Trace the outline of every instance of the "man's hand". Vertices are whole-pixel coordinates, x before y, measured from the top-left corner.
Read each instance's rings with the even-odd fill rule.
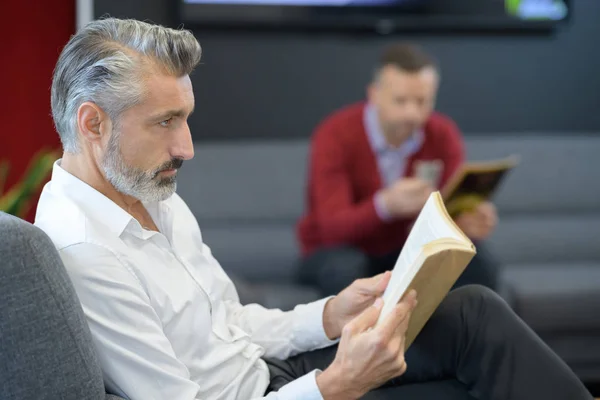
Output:
[[[412,310],[416,305],[416,293],[412,290],[379,325],[375,326],[383,305],[383,300],[379,299],[344,327],[337,353],[333,363],[317,377],[317,384],[324,400],[349,400],[358,399],[370,390],[380,386],[392,378],[402,375],[406,370],[407,366],[404,358],[405,344],[405,335]]]
[[[483,202],[474,211],[461,214],[456,218],[456,223],[471,240],[484,240],[489,236],[496,226],[498,222],[498,218],[495,206],[489,202]]]
[[[402,178],[381,192],[386,209],[388,213],[395,217],[413,217],[418,214],[426,202],[429,196],[435,189],[427,182],[423,180],[415,178]]]
[[[329,300],[325,306],[323,314],[323,323],[326,335],[331,339],[335,339],[339,337],[344,326],[349,322],[374,303],[376,299],[383,294],[390,280],[391,273],[388,271],[370,278],[359,279],[354,282],[335,297]]]

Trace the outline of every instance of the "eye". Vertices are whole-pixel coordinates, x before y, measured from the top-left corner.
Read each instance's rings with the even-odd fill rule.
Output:
[[[172,117],[166,120],[161,121],[159,124],[160,125],[163,127],[169,127],[173,119]]]

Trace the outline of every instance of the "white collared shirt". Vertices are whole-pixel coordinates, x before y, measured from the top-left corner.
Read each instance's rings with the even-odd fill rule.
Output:
[[[35,224],[48,234],[58,249],[81,302],[91,330],[108,390],[132,400],[250,399],[263,397],[271,377],[262,356],[284,359],[293,355],[334,344],[325,335],[322,320],[325,299],[306,305],[297,306],[293,311],[268,310],[258,305],[241,306],[234,286],[204,243],[196,219],[181,198],[176,194],[164,201],[145,205],[161,233],[145,230],[136,219],[99,192],[61,168],[59,159],[54,166],[51,181],[44,187],[38,206]],[[268,399],[321,399],[314,371],[268,395]]]

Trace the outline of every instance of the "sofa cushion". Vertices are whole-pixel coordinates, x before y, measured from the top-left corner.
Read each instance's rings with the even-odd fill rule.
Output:
[[[597,244],[600,236],[600,209],[596,212],[587,212],[567,214],[563,213],[508,213],[500,214],[500,223],[494,233],[486,244],[490,251],[504,264],[535,264],[542,268],[547,263],[552,263],[558,260],[566,262],[576,262],[588,260],[597,260],[600,264],[600,248]]]
[[[600,187],[597,183],[598,159],[600,152],[600,135],[581,135],[565,133],[564,135],[535,135],[525,136],[513,134],[499,134],[492,137],[467,137],[466,143],[467,155],[470,160],[485,160],[499,158],[512,154],[520,155],[521,161],[517,168],[513,170],[504,182],[495,200],[501,212],[538,213],[579,213],[599,210]]]
[[[8,400],[45,399],[77,400],[84,399],[105,399],[102,373],[95,355],[90,333],[79,302],[58,254],[50,240],[41,230],[21,220],[0,212],[0,269],[2,278],[0,282],[0,398]]]
[[[514,264],[505,266],[502,276],[502,281],[511,288],[511,304],[519,316],[533,329],[541,335],[554,335],[562,333],[592,332],[596,335],[600,334],[600,297],[600,262],[558,263],[540,265],[532,264]]]

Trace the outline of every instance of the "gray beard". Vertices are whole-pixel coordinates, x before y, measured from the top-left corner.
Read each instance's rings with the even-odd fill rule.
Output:
[[[115,189],[121,193],[135,198],[143,202],[156,202],[165,200],[171,196],[176,190],[176,176],[162,178],[158,176],[160,170],[146,171],[128,166],[124,161],[119,148],[119,134],[115,129],[109,140],[105,154],[102,161],[102,167],[107,180],[112,184]]]

